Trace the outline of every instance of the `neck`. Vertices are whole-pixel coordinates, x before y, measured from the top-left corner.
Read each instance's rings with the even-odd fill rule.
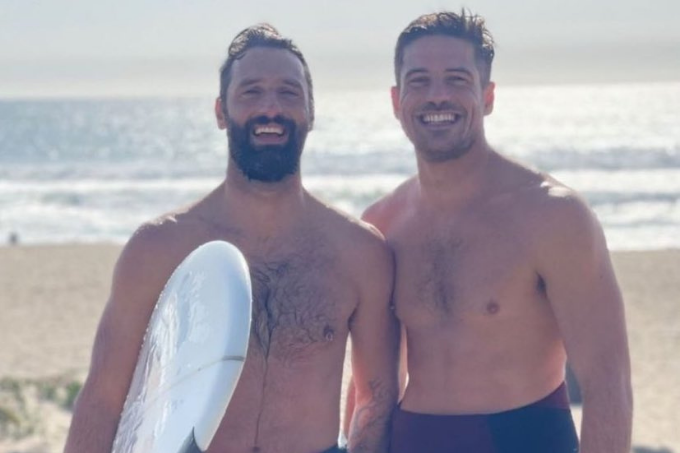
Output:
[[[425,200],[438,205],[442,203],[448,205],[464,204],[481,192],[485,181],[484,170],[490,157],[494,152],[483,139],[471,148],[467,153],[460,157],[442,162],[433,162],[427,161],[418,155],[417,159],[418,171],[418,181],[421,195]]]
[[[230,160],[227,168],[225,184],[227,188],[243,197],[248,197],[266,205],[278,205],[281,201],[291,199],[301,199],[304,192],[299,171],[292,175],[288,175],[281,180],[276,182],[265,182],[249,179],[238,169],[236,164]]]
[[[302,185],[299,172],[288,176],[281,181],[272,183],[267,183],[250,180],[237,169],[234,163],[230,162],[222,189],[224,206],[230,213],[239,213],[231,218],[231,223],[238,223],[256,235],[271,236],[284,230],[289,225],[300,218],[306,203],[307,195]]]

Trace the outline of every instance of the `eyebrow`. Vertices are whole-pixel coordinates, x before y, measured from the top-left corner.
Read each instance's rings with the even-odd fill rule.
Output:
[[[235,87],[240,88],[246,88],[252,85],[257,84],[260,80],[261,79],[253,78],[248,78],[250,79],[245,79],[241,81],[236,85],[234,85]]]
[[[238,84],[239,87],[245,87],[259,83],[263,79],[259,78],[248,78],[250,79],[245,79]],[[292,79],[285,79],[281,82],[285,85],[300,89],[304,88],[299,81]]]
[[[284,79],[283,82],[283,84],[302,90],[303,89],[303,85],[299,82],[297,80],[291,79]]]
[[[448,73],[454,72],[452,73],[455,73],[461,72],[471,77],[473,77],[473,73],[468,69],[464,67],[458,67],[456,68],[448,68],[444,71]]]
[[[404,75],[404,79],[406,79],[415,74],[425,73],[429,72],[426,69],[422,68],[415,68],[410,70]]]
[[[445,73],[456,73],[461,72],[473,78],[473,73],[465,67],[455,67],[453,68],[449,68],[445,69]],[[415,74],[425,74],[430,72],[424,68],[413,68],[407,72],[404,76],[405,79]]]

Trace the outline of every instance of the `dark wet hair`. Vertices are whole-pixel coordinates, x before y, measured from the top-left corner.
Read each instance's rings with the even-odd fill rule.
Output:
[[[301,52],[291,39],[286,38],[280,34],[278,30],[268,23],[262,23],[247,28],[238,33],[229,46],[227,58],[220,68],[220,97],[225,104],[227,91],[232,75],[232,69],[234,62],[242,58],[248,50],[257,47],[264,47],[287,50],[292,53],[299,59],[302,64],[306,81],[308,86],[310,109],[311,116],[314,117],[314,107],[313,86],[310,72],[306,60]]]
[[[455,37],[471,43],[474,47],[475,57],[482,79],[482,85],[485,86],[490,80],[492,62],[495,54],[493,37],[485,25],[485,21],[481,16],[473,14],[468,10],[462,9],[460,14],[447,11],[423,15],[411,22],[399,35],[395,51],[394,66],[397,85],[399,85],[400,74],[403,63],[405,48],[418,39],[427,36],[441,35]]]

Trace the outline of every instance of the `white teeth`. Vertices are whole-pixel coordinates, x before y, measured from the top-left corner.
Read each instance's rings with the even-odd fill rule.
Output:
[[[453,122],[457,119],[457,115],[450,113],[442,113],[434,114],[426,114],[422,117],[424,122],[429,124],[430,123],[434,123]]]
[[[266,134],[270,134],[283,135],[284,131],[282,127],[276,126],[256,126],[254,133],[256,135]]]

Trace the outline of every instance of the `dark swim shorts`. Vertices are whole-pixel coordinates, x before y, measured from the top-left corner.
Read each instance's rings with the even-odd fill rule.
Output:
[[[197,445],[195,441],[193,431],[184,443],[178,452],[179,453],[203,453]],[[346,449],[338,447],[337,444],[319,453],[347,453]]]
[[[578,439],[569,408],[569,400],[564,382],[553,393],[538,401],[523,407],[498,413],[473,415],[434,415],[415,413],[397,409],[393,415],[390,453],[574,453],[579,451]]]

